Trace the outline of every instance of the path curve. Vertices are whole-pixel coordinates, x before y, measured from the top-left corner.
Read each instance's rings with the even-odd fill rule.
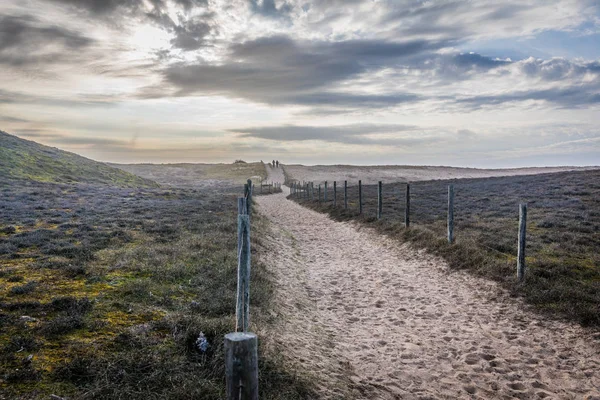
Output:
[[[286,199],[288,189],[284,187],[284,193],[257,197],[259,211],[271,221],[271,232],[265,240],[267,245],[259,254],[274,276],[279,313],[274,340],[284,349],[287,361],[312,374],[317,383],[321,398],[417,399],[450,398],[481,399],[499,398],[512,399],[600,399],[600,351],[597,339],[576,325],[548,320],[527,310],[520,301],[509,298],[496,284],[462,272],[450,271],[443,261],[354,224],[337,222]],[[283,182],[282,170],[269,168],[269,180]]]

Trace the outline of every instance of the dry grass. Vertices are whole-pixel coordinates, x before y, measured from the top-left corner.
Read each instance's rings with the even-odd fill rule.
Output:
[[[425,181],[425,180],[442,179],[482,178],[504,176],[515,176],[578,170],[594,169],[590,167],[549,167],[502,169],[485,169],[436,166],[410,166],[394,165],[372,166],[340,165],[317,165],[313,166],[295,165],[285,165],[286,182],[297,181],[311,181],[317,184],[328,180],[342,182],[346,179],[349,183],[356,184],[360,178],[363,184],[375,184],[379,181],[386,183]]]
[[[242,187],[229,185],[209,190],[186,188],[121,188],[105,186],[50,184],[14,181],[0,189],[0,344],[0,399],[46,399],[52,394],[78,399],[222,399],[224,395],[223,335],[233,329],[236,282],[236,197],[242,194]],[[290,374],[280,367],[276,355],[261,348],[261,397],[268,399],[301,399],[310,397],[309,385],[294,374]],[[268,315],[272,287],[263,266],[255,261],[253,268],[252,293],[253,329],[269,322],[261,315]],[[202,332],[209,341],[208,351],[202,351],[195,343]],[[255,218],[254,232],[259,233],[260,220]]]
[[[405,184],[384,184],[383,220],[377,221],[375,216],[377,204],[376,185],[363,185],[364,201],[364,215],[358,216],[358,191],[356,185],[349,188],[350,210],[343,210],[343,187],[338,192],[338,207],[332,207],[332,191],[327,204],[300,200],[303,204],[329,214],[337,220],[356,220],[371,225],[388,234],[414,243],[444,257],[452,268],[463,268],[499,281],[542,311],[557,317],[565,317],[578,321],[583,325],[600,326],[600,183],[600,171],[585,171],[513,177],[417,182],[411,184],[411,228],[407,230],[403,226],[404,214]],[[515,282],[518,219],[518,205],[521,201],[529,203],[527,259],[528,272],[525,284],[520,285]],[[447,186],[450,182],[455,185],[455,245],[448,245],[446,238]]]
[[[245,163],[238,162],[231,164],[113,164],[113,166],[148,179],[152,179],[162,185],[181,187],[188,187],[205,188],[212,191],[216,188],[226,188],[232,185],[237,185],[245,183],[248,178],[251,178],[256,184],[266,177],[266,171],[263,163],[258,162],[250,163]]]

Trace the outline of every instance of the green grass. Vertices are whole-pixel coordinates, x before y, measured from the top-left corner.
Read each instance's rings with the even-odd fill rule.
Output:
[[[521,296],[539,310],[557,318],[566,318],[588,326],[600,327],[600,183],[600,171],[583,171],[514,177],[418,182],[411,184],[411,229],[404,229],[405,183],[384,184],[383,220],[376,220],[377,185],[363,185],[364,215],[358,216],[358,191],[356,185],[349,188],[350,210],[343,210],[343,187],[338,190],[338,207],[332,207],[332,191],[327,204],[300,200],[302,204],[326,213],[338,220],[358,220],[400,240],[405,240],[445,258],[451,268],[465,269],[482,276],[499,281],[515,295]],[[526,257],[527,275],[524,285],[516,283],[516,265],[518,218],[518,208],[521,201],[529,204]],[[448,245],[446,238],[447,188],[448,183],[455,184],[455,244]]]
[[[85,158],[75,154],[22,139],[0,131],[0,175],[3,179],[24,180],[52,183],[74,183],[107,184],[118,186],[133,187],[143,186],[154,187],[159,186],[151,181],[96,161]]]

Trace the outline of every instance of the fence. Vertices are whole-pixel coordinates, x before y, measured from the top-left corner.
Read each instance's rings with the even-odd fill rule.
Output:
[[[525,279],[526,268],[525,261],[526,235],[527,204],[519,204],[519,221],[517,259],[517,278],[520,283]],[[447,241],[451,246],[455,241],[455,189],[454,184],[449,184],[445,195],[447,199],[446,216],[446,235]],[[331,204],[333,208],[338,208],[337,181],[333,181],[333,198],[329,198],[329,183],[325,181],[322,190],[322,184],[317,184],[318,189],[316,201],[320,204]],[[314,182],[292,182],[290,190],[292,198],[314,201],[311,191],[315,186]],[[407,182],[404,186],[403,200],[404,224],[405,229],[410,229],[412,216],[411,205],[411,184]],[[375,217],[377,221],[386,218],[384,210],[384,187],[383,182],[379,181],[376,186],[376,210]],[[364,215],[365,194],[362,181],[358,180],[355,206],[359,215]],[[344,181],[343,200],[343,210],[349,210],[350,199],[348,181]]]
[[[281,191],[281,184],[279,183],[274,182],[268,183],[262,183],[261,181],[260,188],[260,193],[263,194],[263,189],[265,190],[265,193],[268,189],[269,194],[274,193],[277,189],[277,191]],[[267,189],[265,189],[263,188],[267,188]]]
[[[237,281],[236,314],[236,332],[226,334],[224,343],[225,349],[226,395],[227,400],[258,400],[258,337],[253,333],[248,332],[249,322],[251,255],[250,242],[253,187],[250,178],[244,188],[244,196],[238,199],[238,245],[237,250],[238,258]]]

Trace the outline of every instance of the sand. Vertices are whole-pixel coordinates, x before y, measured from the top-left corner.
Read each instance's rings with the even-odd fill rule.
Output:
[[[527,308],[520,300],[511,298],[494,283],[461,272],[451,271],[443,261],[355,224],[332,221],[327,216],[305,208],[285,198],[287,191],[284,187],[284,194],[256,197],[260,213],[269,218],[271,231],[259,256],[272,272],[276,287],[277,323],[270,334],[288,363],[302,373],[309,373],[318,384],[319,398],[412,399],[457,398],[474,399],[506,398],[533,399],[600,399],[600,349],[598,337],[576,325],[547,319]],[[269,180],[283,182],[281,170],[272,171]]]
[[[600,167],[549,167],[505,169],[486,169],[422,166],[362,166],[340,165],[321,166],[285,165],[285,170],[289,177],[301,181],[311,181],[317,183],[327,181],[342,181],[347,180],[349,185],[356,185],[359,179],[365,184],[373,184],[380,180],[384,183],[401,182],[411,182],[436,179],[482,178],[502,176],[530,175],[535,174],[596,169]]]

